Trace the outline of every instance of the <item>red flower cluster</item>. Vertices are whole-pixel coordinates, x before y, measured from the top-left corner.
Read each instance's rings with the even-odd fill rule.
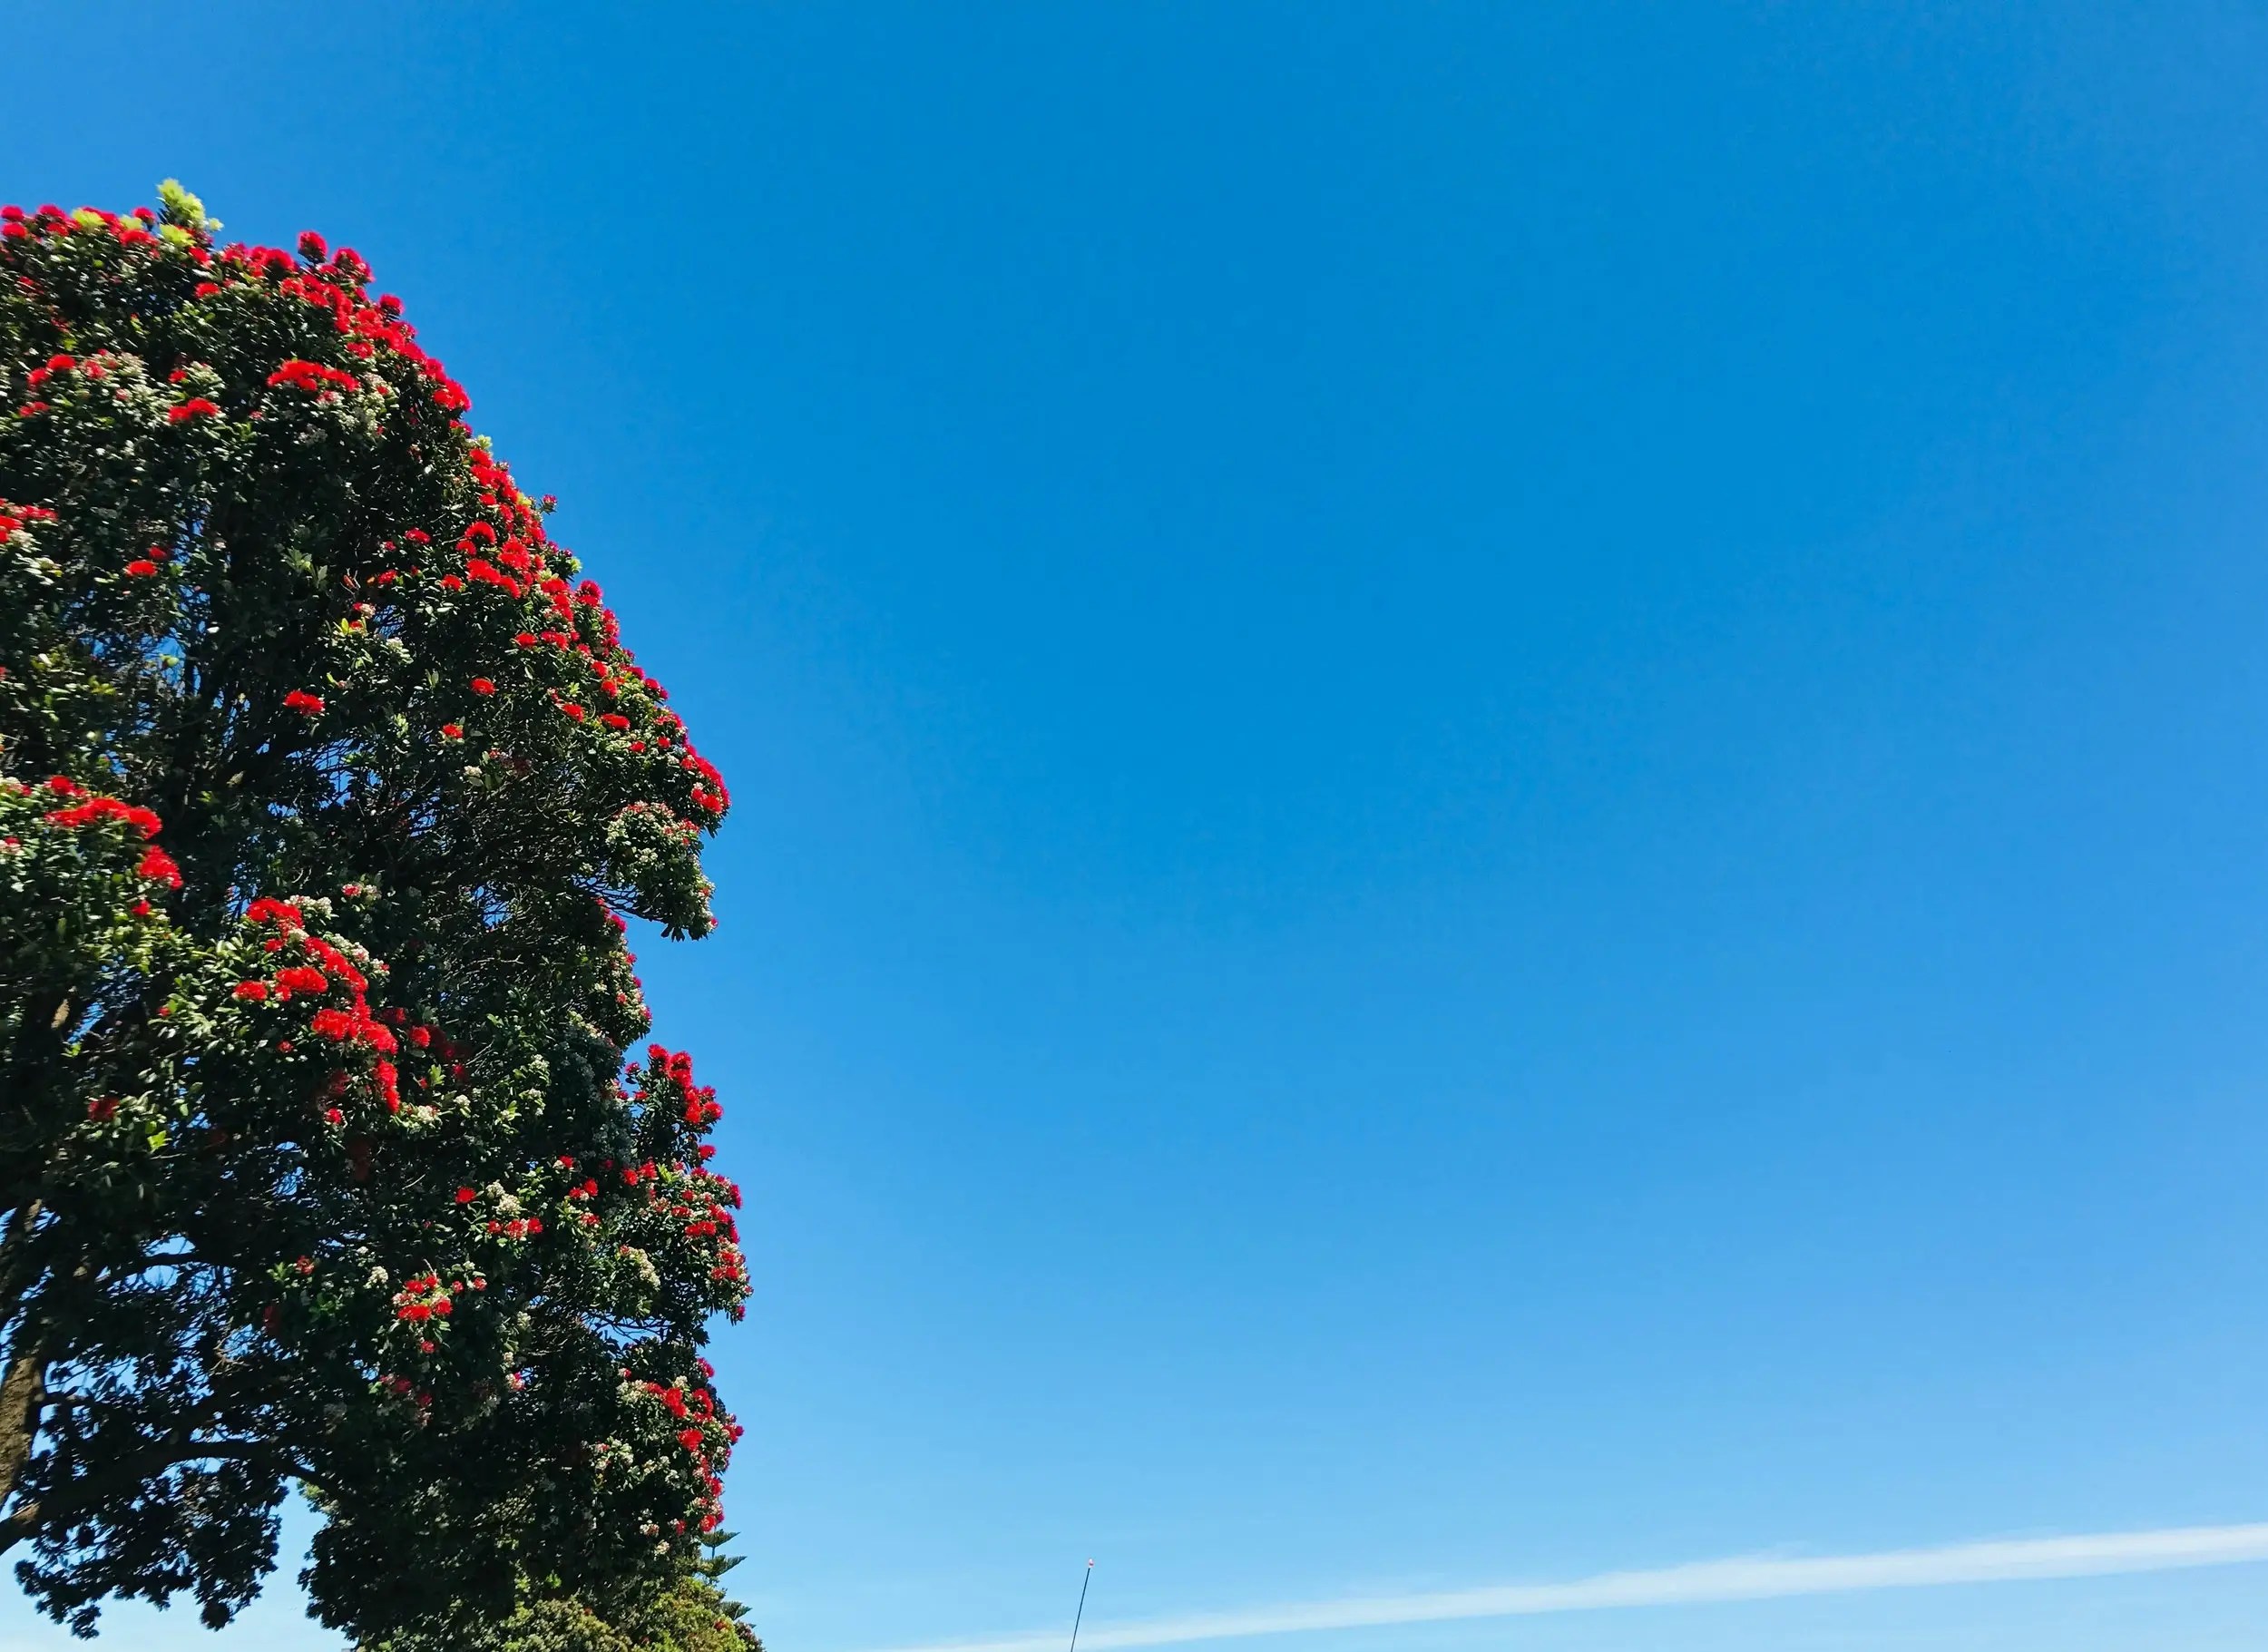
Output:
[[[481,556],[471,556],[466,564],[466,577],[475,582],[489,584],[503,591],[515,599],[523,595],[523,589],[518,582],[503,572],[490,562]]]
[[[73,829],[113,819],[139,829],[144,840],[155,836],[162,825],[158,816],[145,806],[129,805],[115,797],[105,796],[89,796],[63,777],[54,777],[48,783],[49,788],[64,795],[87,797],[86,802],[51,811],[44,817],[52,824]]]
[[[685,1231],[687,1237],[695,1238],[713,1237],[722,1233],[729,1237],[735,1232],[732,1219],[721,1206],[712,1203],[706,1207],[706,1213],[688,1222]],[[680,1219],[696,1217],[692,1207],[680,1205],[671,1207],[671,1214]]]
[[[698,777],[690,797],[696,805],[720,816],[728,805],[729,799],[720,775],[715,767],[693,750],[689,744],[679,760],[679,767]]]
[[[122,246],[157,246],[157,239],[145,226],[153,220],[138,217],[133,221],[101,209],[82,207],[76,214],[65,214],[60,208],[48,203],[29,215],[18,205],[0,206],[0,237],[11,241],[39,238],[64,239],[74,234],[106,233]],[[98,220],[93,228],[82,221],[82,214]]]
[[[283,704],[285,708],[310,717],[321,714],[325,709],[325,701],[319,697],[304,690],[293,689],[284,697]]]
[[[443,1285],[437,1275],[429,1273],[406,1281],[393,1299],[398,1322],[419,1323],[449,1316],[453,1310],[452,1292]]]
[[[54,776],[45,784],[45,789],[54,797],[83,800],[48,812],[44,818],[52,825],[73,830],[113,820],[136,829],[145,841],[154,836],[162,826],[160,818],[147,807],[129,804],[111,796],[91,794],[66,777]],[[163,848],[150,843],[136,867],[136,875],[177,890],[183,885],[178,864]],[[135,915],[149,915],[148,902],[136,903]]]
[[[347,354],[367,362],[384,349],[407,363],[430,384],[433,403],[444,412],[455,416],[470,408],[466,394],[416,342],[415,329],[401,319],[401,305],[388,296],[370,303],[364,291],[371,271],[366,262],[349,249],[339,249],[325,265],[308,247],[320,244],[320,238],[302,238],[301,251],[310,268],[302,268],[288,253],[274,249],[230,246],[219,257],[230,281],[247,277],[256,280],[274,279],[279,291],[328,312]]]
[[[169,409],[168,419],[171,424],[181,425],[199,417],[217,418],[221,411],[218,405],[207,398],[196,397],[185,401]]]
[[[367,980],[340,951],[320,937],[309,934],[301,938],[305,952],[334,979],[339,981],[358,995],[367,991]]]
[[[675,1087],[681,1106],[684,1122],[700,1129],[721,1118],[724,1110],[716,1100],[713,1087],[696,1087],[693,1081],[692,1058],[689,1052],[672,1052],[657,1043],[647,1049],[650,1071],[664,1077]]]
[[[284,362],[266,381],[269,386],[287,386],[315,394],[329,391],[358,391],[361,387],[360,381],[353,375],[343,370],[303,359],[294,358]]]
[[[368,1014],[367,1000],[357,992],[353,1007],[344,1010],[327,1007],[316,1012],[309,1022],[309,1031],[336,1042],[358,1044],[376,1051],[392,1051],[399,1048],[391,1031]]]
[[[5,500],[0,500],[0,542],[12,537],[21,526],[34,522],[55,520],[55,512],[42,507],[13,504]]]
[[[391,1010],[376,1016],[367,1005],[367,978],[341,950],[322,937],[304,931],[301,910],[288,903],[263,896],[249,904],[245,921],[253,926],[273,925],[279,933],[263,944],[271,953],[295,942],[310,962],[278,969],[273,987],[261,981],[243,981],[233,990],[236,997],[249,1002],[288,1001],[295,992],[313,996],[343,985],[353,996],[347,1008],[327,1005],[316,1011],[308,1022],[310,1032],[337,1044],[367,1050],[375,1056],[370,1075],[388,1111],[399,1111],[398,1070],[385,1057],[397,1051],[398,1042],[385,1019],[406,1020],[406,1012]],[[327,1094],[343,1094],[347,1074],[334,1073]],[[342,1120],[335,1107],[325,1115],[334,1124]]]

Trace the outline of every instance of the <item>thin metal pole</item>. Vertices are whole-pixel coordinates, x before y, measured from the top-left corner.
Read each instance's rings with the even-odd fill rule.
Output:
[[[1070,1645],[1070,1652],[1076,1652],[1076,1643],[1080,1623],[1083,1619],[1083,1605],[1094,1564],[1093,1559],[1090,1559],[1087,1563],[1085,1573],[1082,1578],[1082,1586]]]

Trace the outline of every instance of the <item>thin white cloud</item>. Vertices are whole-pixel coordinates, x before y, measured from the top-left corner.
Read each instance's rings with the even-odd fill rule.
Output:
[[[1700,1604],[1876,1589],[2136,1573],[2268,1560],[2268,1523],[1976,1542],[1949,1547],[1805,1559],[1733,1558],[1653,1569],[1608,1573],[1568,1582],[1510,1584],[1440,1592],[1324,1600],[1163,1618],[1088,1625],[1079,1644],[1098,1652],[1294,1632],[1656,1606]],[[895,1652],[1059,1652],[1065,1636],[1052,1630],[990,1639],[945,1642]]]

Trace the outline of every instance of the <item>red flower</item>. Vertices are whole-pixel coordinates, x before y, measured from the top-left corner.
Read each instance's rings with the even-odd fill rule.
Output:
[[[276,978],[277,987],[288,991],[318,995],[328,990],[329,981],[319,970],[303,966],[295,966],[279,971]]]
[[[485,697],[494,695],[496,690],[494,682],[484,677],[475,677],[471,681],[470,687],[475,694]]]
[[[478,556],[467,558],[466,578],[491,585],[502,590],[516,599],[523,595],[523,589],[519,582],[503,572],[485,559]]]
[[[325,238],[316,231],[310,230],[300,232],[298,244],[300,254],[308,263],[321,263],[327,256],[327,249]]]
[[[199,397],[191,399],[171,408],[168,414],[169,422],[177,425],[185,423],[197,416],[217,417],[221,411],[218,406],[207,398]]]
[[[283,363],[266,381],[269,386],[288,386],[319,395],[327,386],[349,391],[360,389],[359,381],[345,371],[302,359],[293,358]]]
[[[343,1124],[343,1112],[335,1106],[326,1109],[324,1116],[327,1123],[335,1126]]]
[[[124,572],[130,577],[146,577],[154,575],[159,572],[157,563],[147,559],[137,559],[125,564]]]
[[[161,826],[156,814],[142,806],[130,806],[112,797],[96,796],[73,806],[49,811],[45,819],[71,830],[112,818],[137,827],[145,840],[154,836]],[[55,777],[47,783],[49,789],[60,796],[86,796],[83,790],[63,777]]]
[[[620,731],[627,731],[631,726],[630,718],[619,713],[609,712],[601,714],[599,719],[603,725]]]
[[[137,867],[137,874],[143,878],[164,883],[169,888],[181,889],[183,882],[176,862],[161,848],[153,845],[148,847]],[[146,902],[142,906],[142,913],[146,914]]]
[[[516,598],[523,594],[523,589],[518,582],[503,573],[493,563],[480,555],[468,555],[464,577],[474,582],[489,584]]]
[[[105,1097],[91,1100],[88,1105],[88,1115],[91,1119],[99,1122],[107,1122],[115,1118],[118,1104],[115,1097]]]
[[[285,696],[283,703],[286,708],[311,717],[321,714],[325,709],[325,702],[321,698],[303,690],[294,689]]]
[[[464,1185],[457,1189],[455,1195],[455,1202],[459,1205],[470,1204],[477,1196],[475,1188]]]
[[[522,648],[533,648],[538,645],[539,639],[533,632],[521,631],[516,634],[514,640],[516,645]]]
[[[452,740],[463,738],[463,728],[455,723],[446,723],[442,725],[441,731],[445,737]]]
[[[240,1000],[249,1002],[257,1002],[268,999],[269,989],[264,982],[248,980],[240,982],[233,990],[233,995]]]

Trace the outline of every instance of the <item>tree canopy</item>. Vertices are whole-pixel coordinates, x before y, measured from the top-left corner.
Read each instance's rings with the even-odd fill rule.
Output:
[[[740,1315],[748,1289],[735,1185],[709,1168],[718,1104],[684,1055],[653,1044],[625,920],[696,939],[713,928],[700,846],[727,814],[727,788],[627,647],[602,594],[466,417],[469,401],[350,249],[223,246],[196,198],[169,183],[160,210],[0,211],[0,1545],[45,1608],[86,1634],[106,1598],[194,1596],[208,1624],[224,1623],[275,1566],[279,1501],[297,1482],[322,1515],[306,1580],[318,1618],[369,1644],[474,1638],[551,1615],[627,1622],[699,1596],[736,1426],[699,1351],[715,1315]]]

